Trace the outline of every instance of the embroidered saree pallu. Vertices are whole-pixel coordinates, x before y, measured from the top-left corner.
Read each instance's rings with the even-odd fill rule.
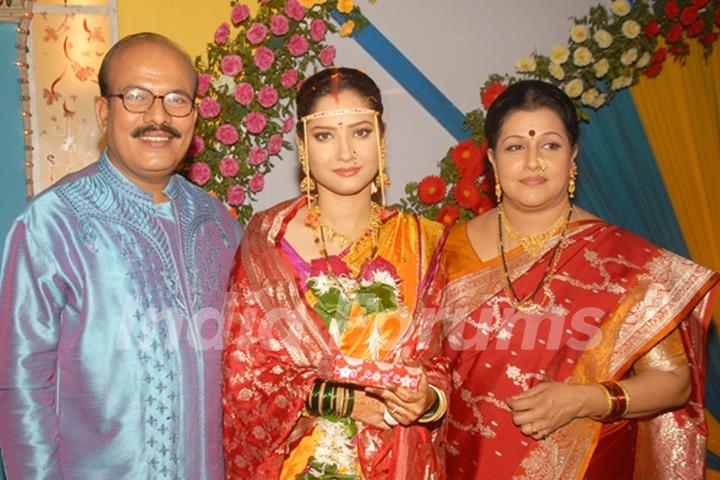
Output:
[[[654,246],[643,239],[604,222],[591,220],[571,223],[566,245],[551,283],[546,308],[538,312],[522,312],[512,307],[503,291],[497,258],[483,263],[470,248],[464,224],[453,231],[447,242],[449,283],[446,294],[447,317],[445,350],[453,367],[448,434],[448,477],[455,479],[567,479],[582,478],[695,479],[703,477],[706,434],[703,410],[705,363],[705,336],[718,275],[685,259]],[[693,390],[685,407],[646,418],[605,424],[587,419],[576,419],[538,442],[515,427],[506,399],[544,381],[590,383],[622,379],[642,363],[652,362],[671,371],[674,349],[691,365]],[[545,271],[552,252],[548,248],[536,262],[519,248],[511,252],[508,264],[514,274],[513,287],[521,299],[534,289]]]
[[[440,443],[445,433],[441,424],[417,424],[383,430],[346,417],[310,414],[306,404],[347,404],[347,397],[323,399],[323,393],[313,389],[316,380],[340,380],[347,386],[406,384],[410,389],[419,382],[418,370],[404,365],[401,359],[408,356],[421,360],[431,384],[449,394],[448,365],[441,352],[441,327],[436,315],[440,305],[445,272],[437,258],[444,239],[442,226],[411,215],[393,214],[383,220],[377,239],[361,238],[340,255],[305,263],[283,238],[286,226],[306,201],[302,199],[282,204],[255,216],[249,225],[237,257],[231,290],[233,298],[226,317],[227,338],[224,359],[224,448],[227,478],[295,479],[328,478],[353,479],[437,479],[444,478],[444,455]]]

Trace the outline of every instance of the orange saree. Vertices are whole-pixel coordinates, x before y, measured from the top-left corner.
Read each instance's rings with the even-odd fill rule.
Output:
[[[304,413],[304,406],[315,380],[328,378],[328,367],[338,355],[397,363],[405,356],[421,359],[431,384],[449,393],[448,367],[441,351],[441,331],[435,315],[423,314],[439,308],[445,279],[439,253],[445,237],[441,226],[412,215],[394,214],[385,219],[380,229],[376,256],[371,258],[371,239],[355,242],[342,257],[333,256],[330,263],[357,273],[374,262],[384,262],[399,274],[403,315],[383,314],[360,315],[360,306],[354,305],[343,328],[330,327],[318,313],[316,296],[310,290],[303,273],[281,244],[288,223],[304,204],[304,198],[276,206],[253,217],[247,229],[237,256],[231,291],[235,298],[227,309],[226,324],[227,339],[224,355],[224,424],[223,439],[227,477],[240,479],[319,478],[306,465],[319,451],[319,443],[336,425],[324,417],[314,417]],[[418,424],[384,431],[357,421],[351,442],[363,479],[444,479],[444,452],[441,446],[445,434],[442,425]],[[341,478],[359,478],[353,472]]]
[[[552,295],[545,311],[530,314],[515,310],[503,295],[498,258],[484,262],[472,252],[464,224],[456,227],[449,236],[446,248],[449,283],[446,292],[447,316],[445,350],[451,362],[453,390],[450,401],[447,449],[448,478],[458,479],[563,479],[586,478],[691,479],[702,478],[706,433],[703,410],[705,362],[704,354],[705,336],[713,298],[719,279],[717,274],[651,244],[636,235],[600,221],[583,221],[570,224],[568,243],[559,260],[557,271],[550,285]],[[670,345],[676,338],[692,368],[693,388],[690,401],[682,408],[639,420],[629,420],[607,425],[587,419],[576,419],[539,442],[523,435],[513,423],[505,399],[544,381],[587,383],[620,379],[630,374],[637,361],[661,345]],[[551,251],[547,251],[535,262],[519,248],[509,253],[508,264],[515,290],[521,299],[534,289],[546,269]]]

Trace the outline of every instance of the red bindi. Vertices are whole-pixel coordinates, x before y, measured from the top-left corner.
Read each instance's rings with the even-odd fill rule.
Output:
[[[534,131],[536,130],[531,129],[528,133],[530,137],[534,137],[536,132]]]

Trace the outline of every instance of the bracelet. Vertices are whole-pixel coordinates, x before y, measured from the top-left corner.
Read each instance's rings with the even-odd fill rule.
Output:
[[[602,415],[591,416],[590,418],[597,421],[602,421],[606,418],[609,417],[613,410],[613,400],[611,395],[607,388],[603,384],[598,383],[591,384],[600,389],[603,393],[606,398],[607,402],[607,407],[605,411]]]
[[[432,406],[418,419],[418,423],[432,423],[440,419],[445,415],[447,408],[447,399],[445,393],[440,389],[429,383],[429,387],[435,391],[436,395],[436,399]]]
[[[311,393],[308,399],[306,399],[305,408],[309,414],[315,416],[319,416],[319,398],[320,390],[324,383],[320,380],[315,380],[312,387]]]
[[[615,422],[625,417],[629,411],[630,405],[630,398],[629,393],[625,386],[618,382],[608,381],[595,384],[604,390],[608,399],[608,409],[605,415],[598,417],[591,417],[592,419],[604,422]]]
[[[626,404],[624,410],[620,416],[624,418],[628,413],[630,409],[631,402],[631,398],[629,394],[629,392],[626,386],[620,382],[616,382],[616,384],[623,392],[625,398]]]
[[[347,396],[346,406],[343,412],[345,417],[350,417],[353,413],[355,397],[355,389],[350,386],[347,390],[348,395]]]

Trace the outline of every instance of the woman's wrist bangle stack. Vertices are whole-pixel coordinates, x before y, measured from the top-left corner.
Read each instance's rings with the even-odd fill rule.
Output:
[[[354,406],[354,388],[346,387],[336,383],[319,380],[315,380],[309,397],[306,399],[305,408],[308,413],[313,416],[318,416],[333,415],[347,417],[351,416]]]
[[[614,422],[625,417],[629,411],[631,402],[628,390],[621,382],[606,381],[600,383],[594,384],[604,391],[607,401],[607,408],[604,415],[590,417],[594,420],[605,422]]]
[[[440,419],[445,415],[447,408],[447,399],[444,392],[440,389],[432,385],[428,385],[436,392],[436,399],[432,406],[418,419],[418,423],[432,423]]]

